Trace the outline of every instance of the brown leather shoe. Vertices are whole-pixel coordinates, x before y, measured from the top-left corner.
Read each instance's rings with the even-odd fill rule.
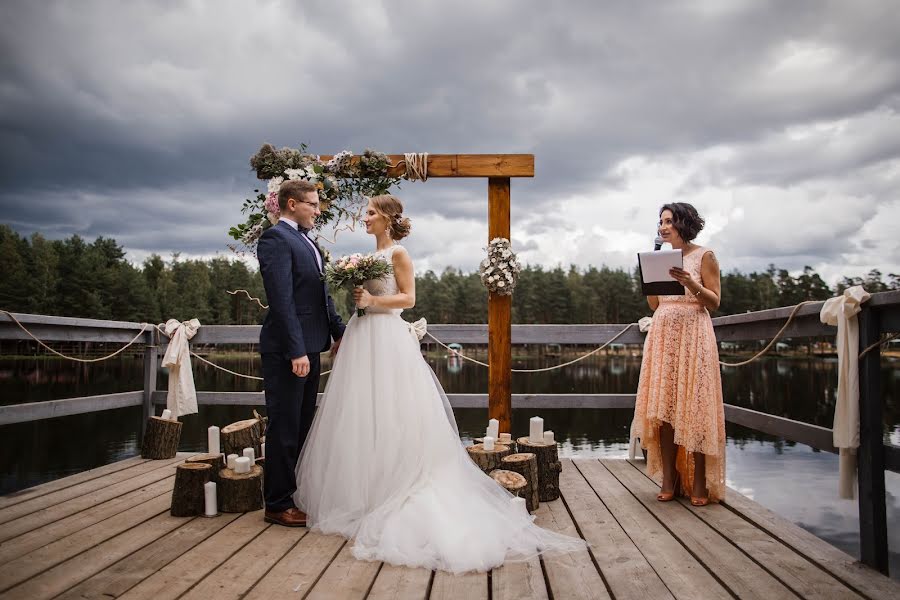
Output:
[[[273,512],[266,510],[264,520],[267,522],[289,527],[305,527],[307,524],[307,515],[298,509],[293,507],[281,512]]]

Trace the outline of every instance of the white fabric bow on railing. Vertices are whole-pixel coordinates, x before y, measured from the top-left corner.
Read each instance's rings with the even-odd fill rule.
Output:
[[[854,498],[854,484],[856,472],[856,450],[859,445],[859,385],[858,374],[859,332],[857,315],[860,311],[860,305],[871,297],[861,286],[853,286],[844,291],[843,295],[826,300],[820,312],[820,319],[823,323],[837,327],[836,346],[838,357],[838,386],[833,427],[833,444],[840,452],[839,467],[839,493],[841,498],[850,499]]]
[[[201,325],[198,319],[183,322],[179,322],[175,319],[170,319],[165,323],[164,330],[170,339],[168,346],[162,361],[161,366],[169,369],[167,407],[171,411],[174,418],[184,415],[198,413],[198,407],[195,386],[191,367],[188,341],[195,336]]]
[[[649,331],[652,325],[652,321],[653,321],[652,317],[646,316],[638,320],[639,332],[645,333]]]
[[[427,322],[425,318],[422,318],[414,322],[407,322],[407,326],[410,333],[416,344],[418,345],[427,332]]]

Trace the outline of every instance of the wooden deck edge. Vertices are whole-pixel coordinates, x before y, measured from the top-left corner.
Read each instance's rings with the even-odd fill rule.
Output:
[[[0,510],[4,509],[24,501],[29,500],[79,484],[96,479],[100,477],[136,466],[150,460],[135,456],[116,461],[91,469],[68,475],[0,496]]]
[[[865,565],[855,558],[785,518],[768,509],[734,489],[729,487],[722,505],[780,542],[857,593],[868,598],[877,599],[888,597],[900,597],[900,583]],[[642,461],[627,460],[636,470],[653,481],[646,473],[646,464]]]

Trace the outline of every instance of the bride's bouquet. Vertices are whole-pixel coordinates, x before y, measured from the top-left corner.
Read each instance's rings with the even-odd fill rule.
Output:
[[[348,256],[344,256],[335,261],[328,263],[326,267],[324,277],[329,286],[336,288],[342,288],[351,289],[360,286],[367,281],[381,278],[392,273],[392,266],[383,257],[373,254],[362,254],[356,253]],[[365,315],[365,308],[357,308],[357,317]]]

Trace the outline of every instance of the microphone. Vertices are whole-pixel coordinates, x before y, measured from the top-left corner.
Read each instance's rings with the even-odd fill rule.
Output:
[[[660,250],[662,245],[664,241],[662,237],[658,235],[655,239],[654,246],[654,251],[656,251]]]

